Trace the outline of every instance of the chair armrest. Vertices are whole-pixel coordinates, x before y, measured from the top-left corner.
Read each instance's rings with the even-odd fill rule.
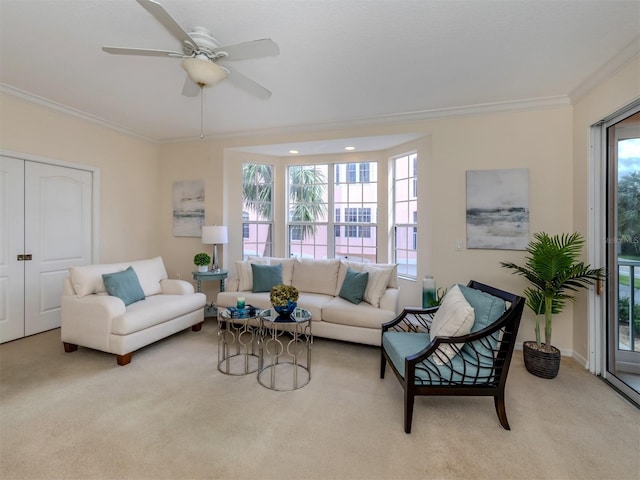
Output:
[[[163,295],[164,294],[177,295],[193,294],[195,292],[194,288],[192,284],[184,280],[174,279],[164,279],[160,282]]]
[[[402,311],[398,316],[386,323],[382,324],[382,332],[390,330],[413,332],[424,331],[429,332],[433,316],[438,309],[437,305],[436,307],[425,308],[415,307],[404,307]]]

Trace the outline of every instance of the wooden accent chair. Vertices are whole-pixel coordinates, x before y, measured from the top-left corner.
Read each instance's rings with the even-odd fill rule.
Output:
[[[473,325],[470,333],[459,336],[430,336],[432,321],[440,306],[426,309],[416,308],[406,308],[393,320],[382,325],[382,340],[380,377],[384,378],[387,361],[404,389],[404,425],[406,434],[411,432],[414,401],[415,395],[472,396],[493,396],[496,412],[503,428],[510,430],[506,414],[504,396],[506,380],[525,303],[524,298],[471,280],[467,286],[457,286],[473,311]]]

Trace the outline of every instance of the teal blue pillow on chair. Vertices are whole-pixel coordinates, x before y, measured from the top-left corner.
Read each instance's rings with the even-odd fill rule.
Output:
[[[130,266],[124,271],[108,274],[101,274],[107,291],[111,296],[119,297],[126,306],[138,301],[146,299],[134,269]]]
[[[272,265],[267,265],[251,264],[253,279],[253,293],[264,292],[270,292],[273,286],[278,285],[283,283],[282,274],[282,264]]]
[[[458,285],[467,302],[474,308],[475,319],[471,329],[471,333],[484,329],[495,322],[502,316],[506,309],[506,304],[504,300],[484,292],[462,285]],[[493,350],[497,344],[497,339],[495,335],[484,337],[481,341],[473,342],[473,345],[467,344],[463,346],[462,351],[474,357],[478,357],[481,363],[491,363],[493,360]]]
[[[354,304],[358,304],[362,301],[368,282],[369,272],[359,272],[355,271],[350,268],[348,268],[341,288],[339,294],[340,297]]]

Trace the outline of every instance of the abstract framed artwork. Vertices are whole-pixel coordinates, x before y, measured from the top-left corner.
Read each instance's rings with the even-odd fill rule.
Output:
[[[529,241],[529,194],[528,169],[500,169],[498,170],[472,170],[466,172],[466,191],[467,195],[466,214],[467,248],[474,249],[490,249],[525,250]]]
[[[173,184],[173,236],[201,237],[201,229],[204,222],[204,180],[198,180],[192,181],[175,181]]]

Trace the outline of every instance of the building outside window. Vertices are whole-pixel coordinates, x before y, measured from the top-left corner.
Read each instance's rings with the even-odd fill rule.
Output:
[[[413,153],[406,155],[400,156],[393,159],[393,245],[394,262],[398,264],[398,275],[406,278],[415,279],[417,275],[417,244],[418,240],[417,203],[418,186],[417,163],[417,153]]]
[[[269,165],[252,163],[243,163],[243,183],[242,238],[243,260],[251,256],[272,256],[273,208],[273,166]]]
[[[287,168],[287,227],[289,231],[289,255],[307,258],[330,258],[328,232],[330,227],[329,210],[329,194],[328,183],[329,165],[292,165]]]
[[[372,162],[323,165],[289,166],[288,171],[288,205],[289,255],[313,258],[348,258],[355,261],[377,262],[377,164]],[[329,210],[335,212],[332,219],[328,214]],[[334,178],[327,178],[330,172]],[[347,179],[342,184],[339,179]]]

